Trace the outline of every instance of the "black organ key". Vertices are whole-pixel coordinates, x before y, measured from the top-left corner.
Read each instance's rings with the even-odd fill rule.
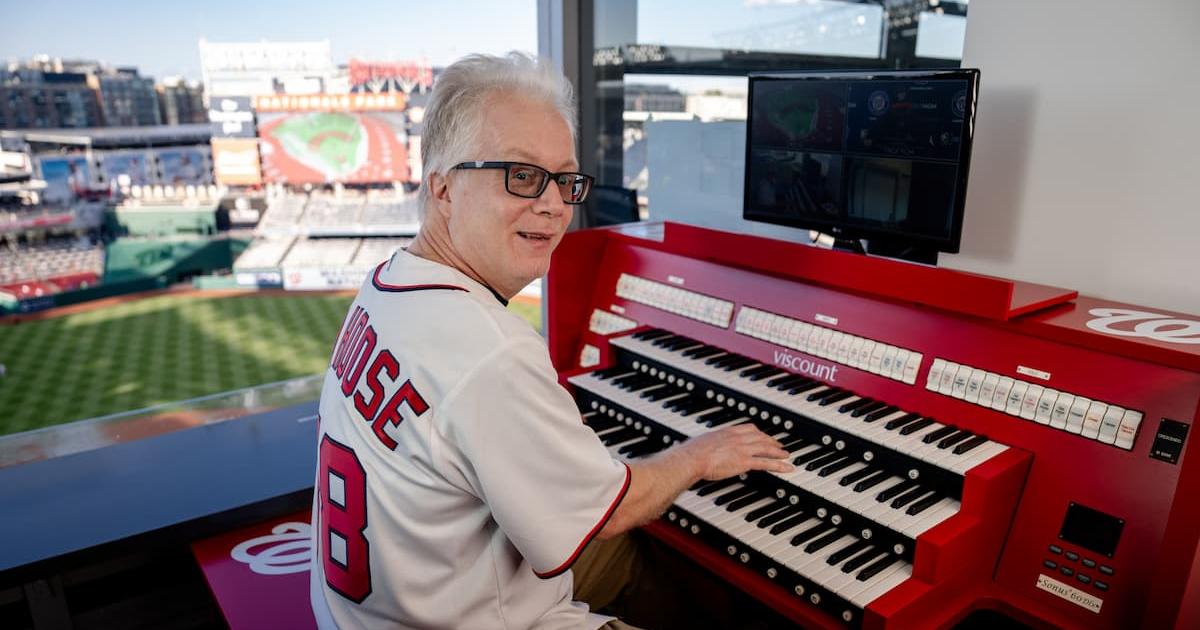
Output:
[[[621,449],[627,457],[634,459],[639,458],[663,449],[667,445],[659,439],[648,438],[644,441],[633,445],[627,445]]]
[[[789,504],[786,499],[780,499],[769,504],[750,511],[745,517],[746,522],[752,522],[771,514],[779,510],[786,508]]]
[[[758,527],[769,527],[798,515],[804,514],[804,507],[798,504],[792,505],[789,503],[786,507],[770,514],[761,519],[758,523]]]
[[[611,367],[595,371],[593,374],[598,378],[605,379],[622,374],[631,370],[627,367],[622,365],[616,365]]]
[[[824,457],[836,452],[833,449],[827,448],[817,448],[804,454],[797,456],[793,461],[794,465],[799,466],[818,458]]]
[[[820,406],[827,406],[853,396],[853,392],[847,390],[843,390],[821,399],[819,403]]]
[[[642,340],[651,340],[668,335],[669,331],[662,329],[650,328],[634,333],[632,337]]]
[[[822,457],[809,461],[805,466],[805,470],[812,471],[822,468],[843,458],[845,456],[839,451],[833,450],[833,451]]]
[[[641,440],[641,442],[634,442],[627,444],[616,450],[619,454],[628,456],[630,455],[639,448],[643,448],[648,443],[653,446],[658,445],[658,440],[652,439],[647,435],[646,439]]]
[[[855,463],[855,459],[851,457],[846,457],[841,460],[828,465],[821,469],[818,473],[818,477],[827,477],[844,469]]]
[[[682,356],[694,359],[706,357],[721,352],[722,349],[705,344],[694,348],[688,349],[682,353]]]
[[[714,427],[729,423],[745,417],[741,413],[731,409],[729,413],[717,419],[714,419],[707,422],[708,426]]]
[[[669,334],[658,337],[652,341],[653,345],[663,347],[679,342],[683,337],[673,334]]]
[[[987,442],[988,441],[986,437],[981,435],[976,435],[976,436],[954,447],[953,452],[955,454],[962,454],[971,450]]]
[[[802,438],[797,438],[789,442],[783,443],[783,449],[789,453],[793,453],[805,447],[808,443],[808,441]]]
[[[942,500],[944,497],[936,493],[934,493],[910,505],[905,511],[906,514],[911,515],[915,515],[920,513]]]
[[[887,405],[875,411],[866,414],[862,421],[869,423],[872,423],[884,417],[889,416],[899,410],[899,408],[891,405]]]
[[[876,500],[882,503],[890,500],[916,486],[912,481],[903,480],[892,486],[883,490],[876,496]]]
[[[725,365],[723,369],[726,371],[732,371],[752,365],[755,361],[752,359],[744,357],[740,357],[735,360]]]
[[[766,386],[776,388],[785,388],[806,378],[802,376],[788,373],[781,376],[777,376],[767,381]]]
[[[878,410],[887,406],[883,401],[870,401],[865,404],[856,408],[851,412],[851,416],[856,418]]]
[[[798,546],[826,531],[832,528],[828,523],[820,522],[799,533],[791,539],[790,544],[793,546]]]
[[[742,481],[736,476],[720,480],[708,482],[705,486],[697,490],[697,494],[700,496],[706,496],[739,483]]]
[[[926,444],[930,444],[946,437],[958,431],[959,430],[955,427],[947,425],[928,434],[922,438],[922,442]]]
[[[602,440],[605,445],[609,446],[621,443],[642,435],[641,431],[634,429],[631,426],[605,435]]]
[[[813,553],[842,538],[845,534],[834,527],[833,530],[807,544],[804,548],[805,553]]]
[[[890,431],[903,426],[909,423],[917,420],[921,418],[920,414],[914,413],[909,413],[888,422],[884,426],[885,429]]]
[[[826,563],[830,565],[836,565],[852,557],[869,548],[871,544],[864,540],[860,540],[832,554],[826,559]]]
[[[856,400],[842,405],[838,409],[838,413],[848,413],[857,410],[857,409],[873,402],[871,399],[865,398],[860,398]]]
[[[929,492],[929,489],[917,486],[893,499],[891,503],[891,507],[897,509],[902,508],[918,498],[923,496]]]
[[[718,506],[722,506],[749,495],[758,494],[758,489],[750,486],[743,486],[743,487],[727,492],[717,497],[714,503]]]
[[[820,448],[813,449],[802,455],[797,455],[792,462],[795,466],[804,466],[804,464],[815,460],[820,460],[820,458],[835,454],[838,452],[828,446],[820,446]]]
[[[937,445],[939,449],[946,449],[973,436],[973,434],[964,430],[959,430],[958,432],[943,439]]]
[[[863,492],[875,486],[891,477],[890,473],[883,471],[879,471],[869,477],[858,482],[853,489],[856,492]]]
[[[900,429],[899,433],[902,435],[910,435],[926,428],[934,423],[934,420],[927,418],[922,419],[911,423]]]
[[[857,570],[861,567],[868,564],[873,560],[886,556],[886,553],[869,553],[869,552],[853,558],[841,567],[841,571],[848,574]]]
[[[765,492],[756,488],[755,491],[730,502],[725,506],[727,511],[732,512],[738,511],[764,498]]]
[[[796,385],[789,389],[787,393],[791,395],[798,395],[824,385],[820,381],[810,380],[810,381]]]
[[[671,386],[665,386],[652,392],[647,392],[642,394],[642,397],[652,401],[657,401],[674,396],[677,396],[685,393],[685,390]]]
[[[738,374],[745,378],[753,378],[753,377],[766,372],[777,369],[772,366],[766,365],[760,365],[746,369]]]
[[[814,392],[810,394],[805,399],[810,402],[816,402],[840,392],[843,391],[838,388],[830,386],[826,388],[826,389]]]
[[[893,564],[898,559],[894,556],[889,554],[864,568],[855,578],[860,581],[865,581],[870,579]]]
[[[870,475],[882,472],[877,469],[867,466],[847,475],[838,481],[840,486],[847,486],[856,483]]]
[[[768,369],[765,370],[748,377],[752,381],[760,381],[766,378],[771,377],[783,372],[781,369],[771,366],[767,366]]]
[[[789,516],[771,526],[769,532],[774,535],[782,534],[800,525],[805,522],[810,518],[805,510],[801,510],[796,513]]]

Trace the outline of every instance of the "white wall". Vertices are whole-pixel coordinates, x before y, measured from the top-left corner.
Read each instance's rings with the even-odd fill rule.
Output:
[[[1078,289],[1083,294],[1200,315],[1200,0],[1158,0],[1152,3],[1128,3],[1111,0],[979,0],[970,4],[963,65],[982,69],[981,90],[961,254],[940,256],[941,266]],[[741,221],[744,123],[659,122],[647,124],[650,214],[653,219],[677,220],[724,229],[791,239],[806,239],[804,232]]]
[[[985,0],[971,3],[968,16],[963,66],[981,68],[981,91],[961,255],[942,256],[946,266],[1078,289],[1082,293],[1200,315],[1200,3],[1195,0],[1161,0],[1139,3],[1110,0]]]

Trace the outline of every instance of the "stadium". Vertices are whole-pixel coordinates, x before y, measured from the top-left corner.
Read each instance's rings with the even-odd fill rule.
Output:
[[[1200,628],[1200,451],[1200,304],[1194,152],[1182,139],[1195,130],[1194,27],[1200,4],[1171,0],[1158,10],[1083,2],[930,0],[460,1],[429,6],[266,2],[193,11],[118,11],[99,3],[5,6],[0,72],[0,541],[0,629],[309,628],[334,618],[344,627],[575,627],[531,604],[531,623],[514,622],[538,593],[590,628],[767,630]],[[449,270],[402,252],[444,214],[422,215],[420,188],[427,106],[448,65],[468,52],[535,51],[568,80],[576,99],[572,162],[556,115],[508,90],[483,98],[498,154],[464,157],[454,186],[495,179],[494,195],[542,224],[458,232],[481,252],[512,251],[550,270],[514,295],[445,279],[475,270],[448,256]],[[581,593],[611,577],[615,598],[601,606]],[[470,229],[497,218],[485,212],[456,214]],[[287,32],[327,39],[272,41],[258,38]],[[544,212],[560,193],[573,214]],[[65,57],[89,48],[111,59]],[[1146,93],[1172,93],[1146,108]]]

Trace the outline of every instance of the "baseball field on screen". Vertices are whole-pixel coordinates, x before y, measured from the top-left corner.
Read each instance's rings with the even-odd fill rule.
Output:
[[[39,320],[0,324],[0,359],[6,374],[0,378],[0,435],[8,434],[322,372],[329,358],[331,345],[353,298],[349,295],[254,293],[233,296],[186,293],[158,295]],[[538,328],[540,316],[539,306],[513,301],[512,309]]]

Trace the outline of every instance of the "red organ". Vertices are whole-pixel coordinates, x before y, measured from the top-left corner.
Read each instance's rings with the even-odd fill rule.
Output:
[[[1187,466],[1200,393],[1200,322],[1194,317],[1078,296],[1077,292],[675,224],[572,232],[557,250],[549,278],[547,327],[552,357],[587,421],[616,456],[632,461],[719,426],[751,421],[786,444],[797,465],[793,474],[760,473],[692,487],[648,530],[762,601],[807,627],[949,627],[984,609],[1036,626],[1093,628],[1200,628],[1200,508],[1192,499],[1200,486],[1200,465]]]

